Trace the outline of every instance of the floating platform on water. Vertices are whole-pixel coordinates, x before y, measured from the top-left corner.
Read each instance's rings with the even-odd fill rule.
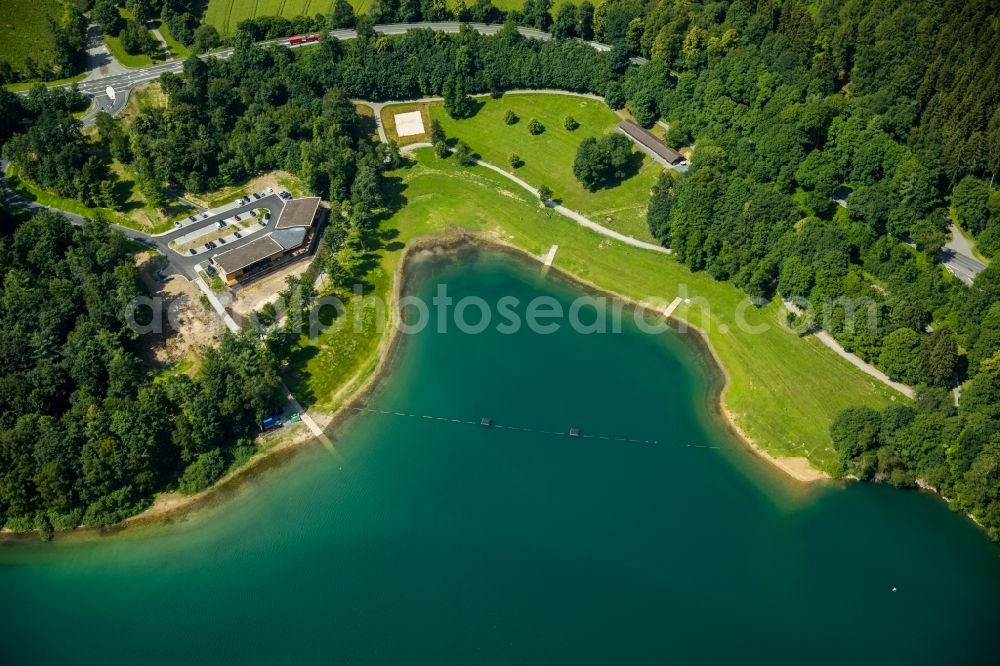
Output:
[[[492,425],[492,419],[487,417],[483,417],[480,424],[483,426],[488,427]]]
[[[580,428],[575,427],[571,427],[569,431],[569,436],[574,437],[579,437],[581,436],[581,432]]]

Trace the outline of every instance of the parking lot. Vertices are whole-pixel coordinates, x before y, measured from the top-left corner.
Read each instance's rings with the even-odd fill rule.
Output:
[[[168,259],[168,265],[164,270],[164,274],[179,273],[189,278],[196,278],[199,265],[208,265],[212,256],[222,251],[238,247],[274,229],[286,199],[290,199],[291,195],[284,191],[262,191],[220,207],[193,215],[178,222],[173,230],[148,238]]]

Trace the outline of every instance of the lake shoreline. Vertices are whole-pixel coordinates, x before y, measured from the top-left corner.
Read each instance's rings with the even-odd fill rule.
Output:
[[[729,410],[725,403],[725,395],[730,385],[730,377],[706,334],[699,327],[670,315],[669,320],[673,321],[678,332],[691,334],[689,339],[696,347],[695,351],[704,359],[712,380],[710,407],[721,424],[746,445],[747,449],[797,482],[812,483],[834,479],[831,475],[813,467],[806,457],[777,457],[762,448],[738,425],[735,414]],[[553,265],[548,269],[558,274],[559,278],[582,291],[594,293],[622,301],[630,307],[642,310],[653,317],[663,317],[663,313],[633,299],[597,285]],[[470,241],[514,254],[533,261],[540,259],[521,248],[505,242],[479,235],[469,234]]]
[[[418,239],[404,250],[394,278],[386,325],[393,331],[380,342],[375,361],[360,370],[333,395],[331,410],[314,412],[312,416],[336,445],[338,431],[356,413],[355,406],[378,390],[383,379],[389,376],[397,358],[402,337],[398,329],[399,313],[398,304],[411,279],[410,263],[423,253],[432,253],[436,258],[451,260],[455,254],[467,248],[503,252],[532,263],[540,259],[522,248],[492,236],[456,229],[452,232]],[[114,535],[130,528],[149,528],[174,524],[198,512],[229,500],[256,478],[283,464],[310,446],[320,445],[310,431],[301,424],[292,431],[284,434],[272,445],[257,454],[241,467],[229,473],[210,487],[194,495],[182,495],[176,491],[163,492],[155,496],[152,505],[117,525],[106,527],[78,527],[71,530],[55,530],[58,538]],[[730,378],[706,335],[698,327],[671,316],[676,331],[689,334],[695,352],[704,359],[711,378],[709,405],[714,418],[746,446],[746,450],[782,472],[787,479],[800,483],[809,484],[832,479],[828,473],[815,469],[804,457],[778,458],[759,446],[737,423],[736,416],[725,404],[725,394],[730,384]],[[663,317],[663,313],[627,297],[583,279],[555,265],[550,270],[561,280],[579,290],[613,298],[655,317]],[[5,529],[0,532],[0,542],[37,538],[35,531],[15,532]]]

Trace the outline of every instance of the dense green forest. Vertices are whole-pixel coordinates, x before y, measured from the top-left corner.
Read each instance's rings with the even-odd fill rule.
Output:
[[[70,196],[113,204],[114,176],[107,168],[112,158],[132,166],[148,199],[172,186],[199,192],[239,183],[265,170],[280,168],[299,174],[314,192],[342,207],[326,238],[325,266],[345,284],[355,272],[386,203],[381,172],[399,158],[392,147],[372,146],[359,125],[349,99],[388,100],[445,94],[455,115],[474,112],[465,95],[518,88],[555,88],[601,94],[613,108],[625,108],[643,125],[668,122],[667,142],[694,153],[687,173],[663,175],[651,194],[647,218],[652,233],[689,267],[732,282],[757,299],[788,298],[813,307],[794,323],[803,331],[824,327],[845,347],[919,390],[916,402],[878,414],[851,409],[838,419],[831,432],[846,473],[899,485],[930,484],[1000,538],[1000,384],[1000,270],[990,267],[969,288],[947,274],[937,259],[952,219],[964,226],[988,257],[1000,248],[1000,197],[994,179],[1000,163],[1000,16],[988,0],[931,2],[926,0],[747,0],[704,2],[621,0],[552,9],[548,0],[533,0],[505,15],[485,0],[458,6],[458,19],[507,23],[495,37],[464,30],[452,36],[419,29],[395,38],[373,34],[371,24],[448,18],[456,12],[440,3],[379,1],[368,16],[356,16],[340,1],[329,17],[258,18],[241,23],[229,42],[237,49],[230,60],[187,60],[182,73],[160,79],[170,104],[141,112],[130,124],[102,117],[96,140],[84,137],[70,114],[73,96],[35,93],[24,100],[0,93],[0,134],[6,155],[33,181]],[[623,151],[609,141],[588,143],[577,174],[588,187],[602,187],[627,174]],[[259,40],[329,27],[358,26],[358,40],[322,39],[316,47],[294,51],[256,45]],[[558,39],[548,42],[524,39],[513,28],[519,24],[550,30]],[[191,4],[150,2],[149,10],[192,15]],[[194,25],[184,39],[218,39]],[[597,51],[575,37],[609,43],[611,51]],[[957,405],[949,389],[964,386]],[[650,62],[630,67],[633,55]]]
[[[888,409],[874,429],[875,415],[844,414],[831,431],[847,473],[902,485],[928,483],[985,524],[994,538],[1000,537],[1000,480],[995,383],[998,272],[990,267],[970,289],[946,274],[937,261],[952,213],[980,242],[980,249],[991,255],[1000,223],[998,195],[990,185],[1000,164],[1000,65],[997,55],[997,7],[986,2],[790,3],[658,4],[659,10],[630,21],[624,38],[631,51],[651,57],[652,64],[628,72],[622,85],[623,102],[644,125],[661,116],[671,124],[667,140],[678,147],[695,143],[692,167],[683,177],[663,180],[654,191],[649,208],[650,230],[692,268],[738,284],[752,296],[793,298],[814,306],[801,327],[824,326],[847,348],[897,379],[919,387],[916,406]],[[967,381],[958,407],[946,390]]]
[[[42,535],[81,524],[100,526],[118,522],[149,504],[153,492],[175,485],[190,493],[213,483],[231,465],[252,455],[252,436],[260,419],[284,405],[285,397],[273,355],[252,335],[227,335],[218,349],[209,350],[196,377],[177,375],[155,382],[140,356],[141,341],[126,323],[127,304],[142,291],[134,261],[135,247],[119,233],[96,221],[77,228],[55,213],[40,213],[22,222],[0,210],[0,330],[0,405],[0,524],[19,530],[37,528]]]

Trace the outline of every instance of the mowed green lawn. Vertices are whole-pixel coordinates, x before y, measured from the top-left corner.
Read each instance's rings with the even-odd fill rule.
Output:
[[[513,172],[533,186],[548,185],[564,205],[597,222],[638,239],[652,240],[645,219],[649,193],[662,168],[644,156],[643,168],[638,174],[613,187],[590,192],[577,181],[572,169],[578,145],[586,136],[598,137],[613,130],[621,119],[601,101],[573,96],[549,94],[508,94],[500,99],[476,98],[482,106],[472,118],[457,120],[450,119],[440,103],[431,105],[431,117],[441,122],[448,137],[456,137],[464,141],[486,161]],[[529,134],[528,123],[535,117],[546,127],[541,135]],[[510,153],[517,153],[525,163],[513,171],[509,163]],[[515,125],[506,125],[503,118],[509,109],[521,118]],[[575,131],[566,130],[564,124],[566,116],[572,116],[580,125]]]
[[[204,19],[205,23],[213,25],[224,35],[232,33],[240,21],[258,16],[283,16],[290,19],[301,15],[312,16],[316,14],[329,14],[334,0],[209,0]],[[351,0],[357,12],[359,7],[366,9],[370,0]]]
[[[49,16],[58,22],[63,14],[63,4],[58,0],[4,0],[0,5],[2,9],[0,20],[0,59],[9,63],[14,70],[23,71],[29,56],[41,65],[48,65],[51,61],[54,51],[54,43],[53,36],[48,26]]]
[[[108,34],[104,34],[103,39],[105,44],[112,55],[118,62],[126,67],[133,68],[139,68],[151,66],[157,62],[161,62],[165,60],[165,56],[159,48],[159,43],[157,39],[158,50],[156,58],[145,54],[132,54],[128,53],[122,44],[120,37],[116,37]],[[133,15],[126,8],[119,8],[120,15],[127,21],[132,19]],[[151,37],[156,38],[150,32]]]
[[[761,310],[747,305],[745,294],[730,284],[716,282],[706,275],[693,273],[669,256],[620,244],[540,207],[535,199],[500,176],[480,167],[460,167],[453,158],[439,159],[428,149],[417,150],[417,164],[389,175],[399,180],[406,205],[384,223],[384,229],[399,231],[393,242],[407,246],[415,240],[448,232],[457,225],[469,231],[501,240],[540,257],[553,243],[560,246],[553,265],[595,285],[641,302],[656,299],[664,305],[683,292],[693,301],[676,309],[675,315],[702,329],[715,349],[731,380],[724,400],[742,429],[767,451],[784,456],[806,456],[820,469],[832,470],[836,460],[827,429],[838,412],[851,404],[881,407],[903,397],[860,372],[812,338],[800,338],[781,327],[782,313],[774,302]],[[352,330],[354,302],[348,304],[345,330],[322,335],[314,346],[305,344],[293,358],[291,388],[295,394],[324,410],[332,410],[342,404],[377,364],[380,338],[371,321],[362,334]],[[375,294],[387,298],[402,256],[402,249],[378,251],[378,266],[369,280]],[[764,326],[767,330],[754,334],[745,332],[746,326]]]
[[[316,14],[328,14],[335,0],[209,0],[204,22],[215,26],[223,35],[232,33],[240,21],[258,16],[283,16],[290,19],[300,15],[314,16]],[[524,0],[493,0],[493,4],[504,11],[523,8]],[[367,13],[371,0],[349,0],[356,13]],[[555,3],[551,13],[555,15],[560,3]],[[602,4],[603,0],[591,0],[594,5]]]

